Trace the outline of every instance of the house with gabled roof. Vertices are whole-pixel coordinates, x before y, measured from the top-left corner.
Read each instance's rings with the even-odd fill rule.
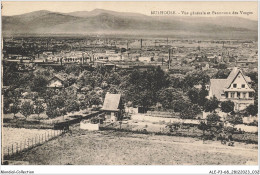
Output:
[[[104,103],[102,108],[100,110],[105,112],[105,116],[107,122],[108,121],[112,122],[112,123],[116,121],[120,118],[122,113],[122,109],[121,94],[113,94],[107,93],[105,97]]]
[[[59,75],[56,75],[50,79],[47,85],[47,88],[59,89],[64,88],[64,83],[65,79],[64,77]]]
[[[235,105],[234,108],[236,111],[245,109],[248,105],[253,104],[254,104],[254,97],[253,95],[255,91],[251,88],[251,81],[250,77],[244,75],[241,69],[234,67],[233,69],[227,78],[228,79],[210,79],[209,91],[209,95],[208,98],[210,98],[214,96],[220,101],[225,101],[229,100],[234,102]]]

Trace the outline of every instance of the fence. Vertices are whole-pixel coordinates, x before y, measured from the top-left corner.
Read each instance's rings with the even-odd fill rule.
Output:
[[[16,142],[11,145],[5,146],[4,145],[3,152],[5,158],[10,158],[10,157],[22,152],[30,149],[37,146],[42,144],[50,140],[55,138],[55,137],[59,136],[65,132],[64,130],[51,130],[53,131],[44,132],[46,133],[39,135],[34,136],[36,137],[29,138],[24,140],[19,143]]]
[[[57,129],[68,130],[70,125],[78,123],[80,123],[81,120],[89,119],[93,117],[98,115],[99,114],[104,113],[101,111],[97,112],[95,112],[84,116],[80,115],[75,115],[74,118],[75,116],[77,117],[73,119],[73,116],[71,116],[71,119],[63,122],[55,123],[54,125],[54,129]]]

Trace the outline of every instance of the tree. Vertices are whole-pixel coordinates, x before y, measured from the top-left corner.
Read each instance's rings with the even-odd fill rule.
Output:
[[[198,105],[196,104],[189,104],[188,108],[184,109],[180,112],[180,117],[183,119],[194,119],[201,111]]]
[[[198,129],[203,131],[203,140],[204,142],[205,133],[206,129],[207,131],[209,127],[208,126],[205,122],[200,122],[199,126],[198,124]]]
[[[47,103],[51,100],[54,95],[57,95],[57,92],[55,90],[51,89],[47,89],[43,95],[44,101],[46,103]]]
[[[17,103],[14,103],[10,105],[10,112],[14,114],[15,117],[15,114],[19,112],[19,107]]]
[[[65,102],[66,99],[67,101],[70,97],[65,91],[59,92],[61,93],[56,93],[52,91],[49,92],[54,96],[45,95],[45,100],[47,108],[46,109],[46,114],[51,118],[57,117],[57,116],[61,115],[60,110],[64,108]]]
[[[102,102],[99,95],[94,92],[93,92],[89,94],[89,99],[88,99],[90,107],[93,105],[96,105],[97,106],[101,104]]]
[[[77,82],[77,77],[75,75],[71,74],[66,78],[65,82],[64,80],[65,87],[68,87]]]
[[[189,90],[187,94],[192,103],[197,104],[198,104],[199,96],[199,91],[195,88],[193,88]]]
[[[94,77],[90,71],[82,71],[84,72],[80,73],[77,83],[77,85],[81,88],[86,87],[88,84],[91,88],[95,88],[96,84],[97,78]]]
[[[258,107],[255,103],[254,105],[250,104],[246,109],[247,114],[254,116],[256,116],[258,113]]]
[[[139,105],[142,106],[145,112],[147,111],[148,107],[155,103],[156,102],[152,100],[152,93],[150,91],[146,90],[143,91],[139,93],[139,98],[135,98],[133,102],[135,105]]]
[[[218,65],[218,69],[226,70],[227,69],[227,65],[222,63],[219,63]]]
[[[207,92],[205,84],[203,84],[201,89],[200,90],[195,88],[190,89],[187,94],[192,103],[197,104],[201,106],[204,106],[206,99],[207,94],[208,96],[208,90]]]
[[[184,88],[185,87],[185,83],[184,76],[178,77],[180,76],[176,77],[178,76],[172,76],[170,77],[171,85],[172,87],[177,88]]]
[[[145,111],[150,106],[155,105],[158,101],[158,93],[161,89],[169,87],[170,83],[168,74],[167,74],[159,67],[155,68],[152,68],[146,71],[140,72],[142,71],[136,70],[132,72],[127,77],[125,87],[126,85],[127,89],[125,93],[126,95],[126,99],[129,99],[129,101],[132,101],[134,105],[138,105],[143,107]]]
[[[189,101],[184,99],[185,98],[180,98],[179,100],[174,102],[174,108],[173,108],[175,112],[180,112],[188,109],[190,105],[190,102]]]
[[[26,101],[22,103],[21,108],[21,114],[23,114],[26,118],[32,114],[33,114],[34,107],[33,106],[29,101]]]
[[[118,94],[119,92],[118,86],[112,85],[111,85],[108,91],[109,93],[114,94]]]
[[[73,73],[74,75],[79,76],[80,72],[82,71],[82,67],[81,67],[78,65],[73,64],[71,65],[66,65],[65,70],[66,73],[69,74]]]
[[[67,112],[78,111],[79,111],[80,105],[78,101],[76,100],[69,99],[65,101],[65,109]]]
[[[60,116],[60,111],[56,108],[57,109],[52,108],[49,106],[47,106],[46,113],[47,114],[49,118],[54,118],[58,116]]]
[[[33,78],[31,82],[31,90],[37,92],[41,94],[45,92],[47,87],[48,82],[46,78],[43,76],[37,76],[33,77]]]
[[[207,99],[206,98],[208,95],[208,90],[207,92],[205,84],[202,84],[202,87],[199,92],[198,102],[198,106],[199,105],[203,107],[204,106]]]
[[[252,71],[245,74],[250,77],[254,84],[258,84],[258,72],[256,71]]]
[[[19,82],[20,78],[19,73],[17,71],[17,63],[11,62],[7,62],[3,61],[2,64],[3,64],[2,69],[3,67],[3,78],[2,76],[3,81],[3,85],[6,86],[14,85],[18,87],[19,84],[16,83]]]
[[[220,79],[226,79],[230,73],[231,71],[227,69],[222,69],[218,70],[218,71],[213,77],[213,78]]]
[[[17,108],[20,100],[19,99],[21,96],[21,90],[17,88],[15,89],[12,88],[8,89],[8,91],[4,91],[3,100],[4,105],[3,106],[4,113],[6,113],[10,112],[10,110],[14,110],[14,113],[17,109],[15,108]],[[9,105],[14,105],[13,108],[14,109],[9,108],[12,107]]]
[[[233,102],[229,100],[230,101],[225,101],[221,102],[221,111],[227,113],[229,113],[233,111],[234,109],[234,102]]]
[[[188,87],[193,87],[195,85],[201,84],[205,84],[209,82],[210,78],[204,71],[192,71],[194,72],[190,72],[186,74],[184,80],[187,88]]]
[[[212,113],[208,115],[206,119],[207,120],[207,124],[210,126],[214,126],[215,125],[219,122],[220,122],[220,116],[215,113]]]
[[[34,109],[34,113],[38,114],[38,119],[40,114],[41,113],[45,111],[44,105],[43,107],[43,102],[39,100],[36,100],[34,103],[35,108]]]
[[[176,101],[178,101],[183,98],[181,97],[183,96],[182,92],[174,88],[170,88],[172,87],[168,88],[162,89],[157,93],[158,98],[158,102],[161,103],[164,109],[173,109],[174,107],[175,100]]]
[[[243,122],[243,117],[238,113],[233,115],[228,115],[226,119],[227,121],[233,125],[233,129],[234,127],[234,126],[238,124],[242,124]]]
[[[223,128],[223,125],[219,122],[221,122],[220,117],[220,116],[215,113],[212,113],[208,115],[206,119],[207,123],[208,129],[210,132],[212,137],[213,137],[220,133],[222,128]]]
[[[214,96],[212,97],[214,98],[211,98],[205,102],[204,108],[205,112],[211,112],[215,111],[218,107],[219,103],[218,99]]]

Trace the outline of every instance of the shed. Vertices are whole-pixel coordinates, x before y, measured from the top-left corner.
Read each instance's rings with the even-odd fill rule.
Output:
[[[122,108],[121,98],[121,94],[113,94],[107,93],[105,97],[104,103],[102,108],[100,109],[105,112],[105,117],[107,121],[114,122],[119,119],[121,118]]]

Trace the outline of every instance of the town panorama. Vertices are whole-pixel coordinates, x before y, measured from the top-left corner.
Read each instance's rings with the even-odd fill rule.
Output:
[[[44,10],[10,16],[3,16],[2,85],[2,164],[7,165],[203,165],[258,165],[258,56],[257,21],[239,17],[223,17],[158,18],[135,13],[126,13],[97,9],[87,12],[60,13]]]

